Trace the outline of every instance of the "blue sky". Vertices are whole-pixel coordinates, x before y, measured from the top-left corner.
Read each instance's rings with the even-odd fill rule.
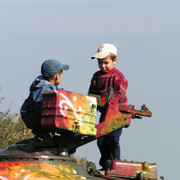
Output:
[[[33,79],[40,74],[40,66],[45,59],[54,58],[70,65],[70,70],[63,74],[63,80],[60,86],[67,90],[83,94],[87,94],[91,78],[94,72],[98,70],[97,62],[90,59],[100,45],[107,42],[115,44],[118,50],[118,62],[115,66],[123,72],[129,83],[127,94],[128,96],[129,104],[134,104],[138,110],[141,105],[145,103],[153,113],[152,118],[144,118],[141,120],[132,120],[130,127],[123,130],[123,134],[121,140],[121,158],[129,160],[153,162],[157,163],[158,171],[158,177],[164,175],[166,180],[180,179],[179,169],[180,135],[179,129],[180,125],[179,117],[180,87],[179,81],[180,77],[180,25],[179,21],[180,15],[180,2],[176,0],[138,0],[134,1],[130,0],[98,0],[100,1],[90,0],[85,1],[81,0],[74,1],[60,0],[30,0],[25,1],[19,0],[0,0],[0,20],[1,24],[0,33],[0,53],[1,57],[0,76],[0,97],[7,97],[0,106],[2,111],[8,108],[11,103],[11,110],[18,113],[21,105],[28,94],[29,87]],[[93,160],[98,167],[99,153],[95,142],[94,142],[78,149],[76,155],[82,157],[86,156],[88,160]]]

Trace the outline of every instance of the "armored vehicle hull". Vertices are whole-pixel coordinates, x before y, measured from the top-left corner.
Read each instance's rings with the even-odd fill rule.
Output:
[[[68,154],[65,150],[60,152],[58,148],[39,148],[30,153],[25,151],[26,144],[15,144],[4,149],[0,151],[0,180],[62,180],[69,180],[67,179],[76,180],[96,180],[109,179],[130,180],[134,179],[145,180],[157,180],[157,171],[155,163],[151,164],[144,162],[133,162],[121,161],[115,160],[107,163],[107,167],[103,174],[97,170],[95,164],[92,162],[87,162],[86,167],[82,165],[77,163],[76,159]],[[58,153],[60,155],[54,155]]]

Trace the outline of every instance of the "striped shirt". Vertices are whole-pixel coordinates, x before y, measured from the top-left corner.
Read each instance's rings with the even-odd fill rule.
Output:
[[[91,80],[90,89],[89,87],[89,92],[97,92],[107,91],[111,86],[113,89],[114,95],[117,99],[118,98],[120,104],[122,105],[126,105],[128,101],[127,99],[126,92],[128,86],[128,82],[124,76],[120,71],[115,68],[112,69],[112,70],[106,73],[102,73],[101,71],[97,71],[93,76]]]

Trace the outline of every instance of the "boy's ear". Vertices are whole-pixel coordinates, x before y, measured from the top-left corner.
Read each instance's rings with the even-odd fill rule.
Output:
[[[57,78],[58,74],[55,75],[55,80],[57,80]]]
[[[113,61],[113,65],[117,63],[118,58],[116,57]]]

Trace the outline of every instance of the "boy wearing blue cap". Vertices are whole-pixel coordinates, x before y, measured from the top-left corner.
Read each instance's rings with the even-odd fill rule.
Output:
[[[55,92],[58,90],[58,86],[60,83],[62,79],[63,70],[68,70],[70,65],[62,64],[58,61],[53,59],[49,59],[44,61],[41,67],[41,75],[38,76],[33,82],[30,87],[30,92],[28,97],[24,102],[20,110],[21,116],[26,126],[30,129],[32,129],[33,134],[41,138],[48,136],[47,132],[41,128],[41,115],[42,95],[44,91],[48,91]]]

